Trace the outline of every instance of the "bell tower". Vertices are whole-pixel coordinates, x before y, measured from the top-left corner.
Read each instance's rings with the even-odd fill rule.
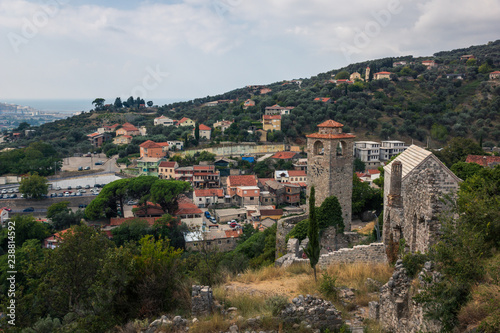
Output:
[[[307,157],[308,161],[307,184],[307,194],[309,195],[311,186],[314,186],[316,194],[315,199],[316,205],[320,206],[323,201],[328,197],[334,195],[337,197],[342,208],[342,213],[346,232],[350,231],[352,214],[352,206],[353,156],[354,135],[342,132],[343,125],[332,120],[328,120],[318,125],[319,132],[307,135]]]

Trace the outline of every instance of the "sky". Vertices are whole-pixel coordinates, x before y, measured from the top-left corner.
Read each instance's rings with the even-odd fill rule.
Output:
[[[267,84],[283,80],[305,78],[357,62],[391,56],[429,56],[436,52],[483,44],[500,38],[500,0],[352,0],[348,1],[328,0],[151,0],[147,1],[109,0],[0,0],[0,99],[76,99],[101,97],[112,103],[115,97],[139,96],[149,101],[157,98],[183,100],[214,95],[253,84]]]

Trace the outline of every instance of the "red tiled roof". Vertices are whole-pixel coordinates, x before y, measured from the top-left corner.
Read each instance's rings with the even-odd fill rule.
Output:
[[[392,73],[385,71],[381,71],[383,72],[378,72],[374,74],[380,74],[385,75],[390,74]]]
[[[161,215],[165,214],[165,210],[164,212],[160,205],[152,203],[153,202],[147,202],[147,206],[146,208],[142,208],[142,206],[134,205],[133,208],[138,208],[138,210],[133,213],[137,216],[152,215]]]
[[[193,203],[186,197],[184,196],[178,199],[178,210],[173,214],[176,216],[181,215],[202,214],[203,212]]]
[[[308,135],[305,136],[309,138],[326,139],[338,139],[355,138],[355,136],[351,134],[346,133],[334,134],[325,134],[316,133]]]
[[[288,170],[288,173],[290,177],[305,176],[306,176],[306,172],[302,170]]]
[[[163,146],[161,146],[157,143],[151,140],[147,140],[140,145],[139,146],[143,148],[160,148]]]
[[[127,131],[138,131],[137,127],[136,127],[132,124],[127,122],[122,125],[122,128],[126,130]]]
[[[176,163],[177,162],[162,161],[161,163],[160,161],[159,167],[174,168]]]
[[[229,175],[227,181],[228,187],[243,186],[256,186],[257,184],[257,179],[255,175]]]
[[[198,189],[194,190],[194,195],[197,197],[214,197],[212,196],[222,197],[224,196],[224,192],[223,189],[214,188],[212,189]]]
[[[490,156],[472,155],[468,155],[466,161],[468,163],[475,163],[480,165],[484,167],[492,166],[493,165],[500,164],[500,156]]]
[[[94,137],[102,134],[100,133],[95,132],[95,133],[88,134],[87,136],[90,137]],[[16,134],[15,132],[14,134]]]
[[[240,237],[238,236],[244,232],[240,229],[236,230],[232,229],[230,230],[225,230],[225,232],[226,238],[235,237]]]
[[[319,127],[325,127],[334,128],[343,127],[344,125],[340,123],[330,119],[316,126]]]
[[[324,97],[326,98],[316,97],[318,98],[314,98],[314,101],[328,102],[330,99],[331,98],[328,98]]]
[[[182,119],[178,121],[178,124],[180,124],[188,120],[191,120],[189,119],[190,118],[184,117]]]
[[[131,138],[133,137],[129,135],[123,135],[120,137]]]
[[[258,178],[258,183],[259,181],[262,185],[266,185],[264,184],[268,181],[273,181],[276,179],[272,178]]]
[[[489,74],[500,74],[500,71],[494,71]]]
[[[112,217],[110,220],[110,225],[113,226],[118,226],[122,225],[122,224],[133,220],[137,220],[144,221],[148,223],[148,225],[152,226],[156,220],[157,220],[161,217],[143,217],[137,218],[139,217],[134,217],[122,218]]]
[[[215,166],[211,165],[194,165],[193,167],[193,171],[197,170],[198,171],[202,170],[206,170],[210,171],[215,170]]]
[[[207,131],[211,131],[211,128],[203,124],[200,124],[199,126],[199,130]]]
[[[297,154],[296,152],[292,152],[287,151],[283,152],[278,152],[274,154],[271,158],[276,159],[290,159],[294,158]]]
[[[380,174],[380,170],[376,169],[368,169],[370,170],[366,170],[366,173],[371,174],[369,175]]]
[[[281,119],[281,115],[265,115],[264,114],[263,119],[266,120]]]

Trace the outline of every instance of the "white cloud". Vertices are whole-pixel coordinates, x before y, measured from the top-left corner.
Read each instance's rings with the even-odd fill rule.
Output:
[[[7,38],[0,39],[3,61],[0,65],[0,71],[10,79],[0,81],[0,97],[81,97],[126,94],[143,80],[147,68],[159,65],[171,74],[150,95],[161,97],[195,97],[218,93],[248,84],[315,75],[319,72],[341,67],[351,62],[387,56],[432,54],[437,51],[484,43],[498,38],[500,9],[500,2],[493,0],[429,0],[422,2],[407,0],[391,0],[377,1],[351,0],[346,6],[330,0],[187,0],[172,4],[143,2],[132,8],[116,8],[105,3],[78,5],[70,1],[59,7],[53,7],[46,22],[37,22],[34,17],[43,18],[44,9],[38,3],[24,0],[0,0],[0,35]],[[28,24],[34,25],[37,31],[26,38],[24,30]],[[14,34],[24,39],[15,46],[8,37]]]

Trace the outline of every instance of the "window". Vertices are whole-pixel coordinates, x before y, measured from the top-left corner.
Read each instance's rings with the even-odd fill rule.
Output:
[[[250,197],[250,200],[254,200],[254,197]]]
[[[210,246],[212,244],[210,243],[212,242],[208,241],[206,242],[207,246]]]
[[[244,194],[247,194],[247,191],[244,191]]]

